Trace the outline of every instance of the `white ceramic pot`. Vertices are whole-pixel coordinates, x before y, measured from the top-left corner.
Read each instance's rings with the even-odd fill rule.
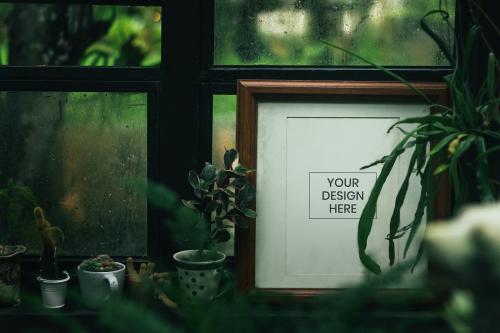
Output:
[[[120,263],[116,263],[121,267],[115,271],[103,272],[92,272],[81,269],[81,265],[78,266],[78,277],[83,300],[90,306],[98,307],[102,305],[111,298],[118,297],[122,294],[125,275],[125,265]]]
[[[67,288],[67,284],[70,278],[69,274],[65,271],[63,271],[64,277],[63,279],[55,280],[51,280],[45,279],[40,276],[37,277],[38,282],[39,281],[41,289],[43,303],[45,307],[54,309],[64,307]]]
[[[197,254],[200,250],[188,250],[175,253],[173,257],[176,262],[179,284],[186,300],[192,303],[205,303],[210,301],[219,296],[221,292],[221,284],[222,268],[226,257],[225,253],[212,251],[204,251],[209,254],[210,258],[201,260],[197,259]]]

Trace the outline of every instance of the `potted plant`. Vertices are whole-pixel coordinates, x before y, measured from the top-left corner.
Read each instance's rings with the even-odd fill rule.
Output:
[[[0,245],[0,306],[15,306],[20,304],[19,290],[20,288],[20,258],[26,250],[26,247],[22,245],[12,246],[4,245]]]
[[[60,228],[52,226],[45,218],[42,207],[36,207],[34,210],[35,221],[41,236],[42,242],[42,251],[40,259],[40,274],[37,279],[40,284],[44,306],[48,308],[60,308],[64,306],[67,287],[67,284],[70,278],[69,274],[65,271],[59,271],[57,263],[57,249],[62,245],[64,238],[64,234]]]
[[[188,179],[196,198],[192,200],[182,200],[185,206],[192,209],[199,215],[202,227],[194,232],[200,232],[207,236],[199,238],[198,248],[178,252],[173,255],[177,265],[179,281],[182,289],[190,301],[198,301],[202,302],[211,300],[217,295],[221,276],[219,272],[225,260],[225,254],[212,249],[215,243],[228,241],[231,237],[227,229],[234,225],[243,228],[248,227],[248,219],[257,217],[255,211],[250,208],[255,196],[255,188],[248,182],[247,175],[252,172],[238,163],[238,153],[234,148],[224,152],[224,169],[218,169],[213,165],[207,162],[199,174],[194,171],[189,172]]]
[[[429,27],[427,20],[429,16],[438,14],[446,21],[449,17],[448,13],[442,10],[434,10],[425,15],[421,21],[421,27],[437,44],[455,70],[444,78],[448,85],[451,98],[451,106],[436,105],[408,82],[394,73],[344,48],[326,43],[351,55],[383,71],[391,77],[402,82],[412,89],[431,105],[443,111],[423,117],[406,119],[396,122],[388,131],[398,128],[399,124],[415,124],[415,129],[410,132],[403,131],[403,138],[390,153],[365,168],[378,164],[383,164],[381,173],[377,179],[359,221],[358,230],[358,244],[360,261],[372,272],[380,273],[380,267],[366,252],[368,238],[370,234],[379,195],[398,157],[406,151],[413,150],[405,178],[397,195],[388,233],[390,265],[395,262],[395,251],[394,240],[408,233],[404,249],[405,256],[419,229],[424,226],[423,217],[427,210],[427,220],[433,219],[433,204],[440,178],[447,174],[453,193],[454,213],[471,201],[488,202],[495,201],[500,193],[499,187],[498,169],[491,166],[498,162],[498,152],[500,148],[500,91],[498,87],[497,73],[500,67],[498,59],[490,49],[487,61],[488,65],[486,79],[477,88],[472,85],[473,70],[469,63],[481,30],[477,24],[471,27],[464,42],[455,40],[458,52],[453,52],[441,38]],[[399,213],[404,201],[408,187],[408,181],[413,171],[419,176],[422,186],[417,208],[413,220],[402,226]],[[415,262],[419,260],[423,252],[423,244],[421,242]]]
[[[19,290],[20,286],[20,258],[26,250],[25,245],[11,245],[16,243],[17,238],[12,235],[11,228],[16,219],[24,215],[25,210],[31,210],[35,205],[35,198],[31,190],[27,187],[19,185],[9,181],[6,187],[0,189],[0,306],[13,306],[20,304]]]
[[[112,297],[116,297],[120,295],[123,289],[123,286],[125,274],[125,265],[115,261],[108,255],[98,255],[98,256],[84,260],[77,268],[80,288],[84,301],[91,306],[99,306]]]

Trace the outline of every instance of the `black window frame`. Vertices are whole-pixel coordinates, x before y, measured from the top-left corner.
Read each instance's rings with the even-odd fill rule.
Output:
[[[130,92],[145,93],[147,97],[147,157],[147,178],[160,182],[160,127],[160,108],[162,97],[162,72],[163,64],[156,67],[119,67],[67,66],[0,66],[0,91],[61,92]],[[160,212],[148,203],[147,214],[147,255],[133,257],[137,262],[146,262],[150,258],[158,257],[161,251],[162,233],[160,219]],[[109,0],[105,1],[93,0],[90,4],[102,5],[161,6],[161,1],[135,1]],[[38,256],[27,255],[23,257],[23,276],[29,276],[36,275],[38,270]],[[86,256],[59,256],[60,268],[72,271]],[[42,2],[48,4],[89,4],[84,1],[49,0]],[[11,1],[0,1],[10,3],[31,3],[35,1],[13,0]],[[126,260],[126,256],[114,258],[122,262]],[[165,25],[162,21],[162,32]]]
[[[379,70],[367,67],[264,66],[213,66],[214,6],[215,0],[48,0],[42,2],[57,4],[79,4],[149,6],[162,6],[162,61],[159,67],[148,68],[130,67],[78,67],[0,66],[0,90],[77,91],[94,91],[98,88],[108,91],[148,91],[148,174],[149,178],[166,185],[183,197],[192,196],[186,177],[188,170],[201,168],[204,161],[212,161],[212,96],[218,94],[236,94],[236,83],[238,79],[270,79],[386,81],[391,79]],[[168,233],[161,222],[161,213],[148,206],[148,257],[155,259],[169,260],[174,250],[169,240]],[[388,68],[409,81],[442,81],[443,77],[451,72],[450,67],[408,67],[401,66]],[[470,16],[466,9],[457,0],[456,19],[461,21],[456,27],[466,27]],[[74,267],[81,257],[60,258],[63,265]],[[0,2],[21,3],[33,3],[35,0],[0,0]],[[36,258],[24,258],[33,265],[34,272]],[[456,28],[456,34],[463,34],[463,28]],[[148,258],[135,258],[145,262]]]

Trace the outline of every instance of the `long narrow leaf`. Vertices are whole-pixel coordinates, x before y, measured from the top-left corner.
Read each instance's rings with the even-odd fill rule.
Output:
[[[428,104],[433,104],[430,98],[416,88],[409,82],[400,76],[385,68],[349,50],[339,46],[330,43],[326,41],[322,41],[324,44],[342,51],[350,55],[355,57],[364,62],[382,71],[387,75],[404,84],[408,87],[418,95],[422,97]]]
[[[485,156],[495,152],[500,151],[500,145],[498,145],[491,148],[490,148],[482,153],[478,154],[477,158],[476,158],[477,160],[481,158],[485,158]]]
[[[393,237],[399,229],[400,223],[400,216],[401,208],[404,202],[405,197],[408,189],[409,183],[410,178],[417,160],[418,156],[420,156],[421,151],[425,149],[425,144],[418,144],[415,148],[410,160],[405,178],[397,194],[394,209],[391,218],[390,222],[389,245],[389,257],[391,267],[395,261],[395,246]]]
[[[460,208],[463,204],[467,195],[466,191],[463,187],[465,184],[461,178],[458,168],[458,162],[463,153],[468,150],[471,145],[475,140],[475,136],[471,135],[467,137],[467,138],[460,142],[450,161],[450,175],[452,179],[455,201],[455,205],[456,209]]]
[[[500,133],[490,130],[474,130],[473,132],[478,134],[483,135],[489,136],[498,140],[500,140]]]
[[[440,124],[443,126],[451,126],[453,123],[452,119],[447,118],[440,115],[427,115],[429,116],[417,117],[412,117],[408,118],[398,121],[392,125],[391,126],[388,130],[388,134],[391,131],[397,126],[401,124],[408,124],[431,125]]]
[[[488,97],[490,100],[495,98],[495,72],[496,68],[495,67],[495,57],[493,53],[490,53],[488,57],[488,61],[487,78],[486,83],[487,81],[487,87]]]
[[[479,32],[480,28],[479,26],[475,25],[470,28],[468,32],[466,42],[463,51],[463,65],[467,66],[468,63],[476,40],[477,34]]]
[[[436,144],[430,152],[429,155],[434,155],[440,151],[446,146],[454,139],[459,135],[461,134],[459,133],[454,133],[445,137],[437,144]]]
[[[488,170],[488,165],[486,155],[486,145],[485,141],[483,137],[477,137],[476,142],[476,150],[478,155],[482,155],[485,157],[477,159],[477,163],[476,174],[477,182],[480,198],[482,202],[491,202],[495,201],[495,197],[492,186],[491,182],[489,181]]]
[[[426,22],[426,18],[431,15],[438,13],[447,16],[444,18],[448,18],[449,14],[445,11],[441,10],[433,10],[424,15],[420,21],[420,24],[423,30],[434,40],[449,62],[452,66],[455,64],[455,60],[447,45],[438,34],[434,32]]]
[[[415,212],[412,224],[405,246],[404,250],[403,257],[406,257],[407,253],[418,230],[421,224],[422,219],[424,214],[427,203],[428,195],[429,188],[432,182],[432,175],[433,159],[434,158],[430,157],[427,162],[425,169],[421,177],[421,192],[418,203],[417,208]]]
[[[421,259],[423,255],[425,247],[425,243],[423,242],[421,242],[418,249],[416,257],[412,266],[411,271],[413,273],[417,265]]]
[[[379,275],[381,271],[380,267],[366,252],[368,238],[372,228],[373,220],[376,211],[377,203],[381,190],[391,171],[397,159],[405,150],[405,145],[411,136],[407,136],[400,141],[400,142],[387,157],[381,171],[379,176],[376,181],[361,215],[358,226],[358,251],[360,259],[363,265],[373,272]],[[416,128],[415,130],[410,133],[416,132]]]

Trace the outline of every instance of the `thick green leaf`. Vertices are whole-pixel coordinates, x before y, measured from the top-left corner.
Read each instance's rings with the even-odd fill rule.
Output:
[[[257,213],[253,210],[248,208],[242,208],[240,209],[245,216],[249,218],[255,218],[257,217]]]
[[[493,187],[490,181],[488,173],[488,162],[486,152],[486,145],[485,141],[483,137],[477,137],[476,142],[476,151],[479,156],[485,156],[482,158],[478,158],[476,165],[476,174],[477,182],[480,198],[482,202],[491,202],[495,201],[495,197]]]
[[[235,225],[241,228],[245,228],[244,229],[248,228],[249,224],[246,218],[243,217],[239,215],[235,215],[234,217],[233,215],[233,221]]]
[[[219,170],[217,174],[217,183],[219,187],[222,186],[224,186],[227,179],[227,175],[225,171],[226,170]]]
[[[234,149],[228,149],[230,150],[226,150],[224,156],[224,165],[227,170],[232,170],[232,166],[233,162],[237,159],[238,155],[238,152]]]
[[[185,204],[183,205],[191,209],[198,211],[198,210],[196,206],[196,202],[191,200],[186,200],[182,199],[182,203]]]
[[[208,183],[212,183],[214,182],[216,178],[217,172],[216,167],[211,164],[207,163],[202,170],[201,175],[201,179]]]
[[[402,184],[397,194],[394,209],[391,218],[390,222],[389,245],[389,257],[391,266],[395,263],[395,248],[393,236],[395,235],[399,228],[400,224],[400,211],[404,201],[409,185],[409,181],[418,157],[425,148],[424,144],[420,144],[416,146],[416,147],[411,157],[408,167],[406,175]]]
[[[216,241],[220,243],[229,241],[230,237],[231,237],[229,232],[225,229],[222,227],[218,228],[213,232],[212,238],[216,240]]]
[[[193,188],[194,189],[199,189],[200,185],[200,179],[196,172],[195,172],[191,170],[188,174],[188,179],[189,183]]]
[[[251,203],[254,200],[255,196],[255,188],[251,185],[250,184],[246,184],[239,190],[237,196],[237,200],[239,203],[241,207],[245,207]]]
[[[220,213],[220,209],[223,209],[222,201],[214,200],[209,200],[206,204],[204,210],[204,212],[210,215],[211,217],[212,212],[217,211],[215,212],[219,211]],[[221,215],[219,214],[217,213],[217,215]]]

